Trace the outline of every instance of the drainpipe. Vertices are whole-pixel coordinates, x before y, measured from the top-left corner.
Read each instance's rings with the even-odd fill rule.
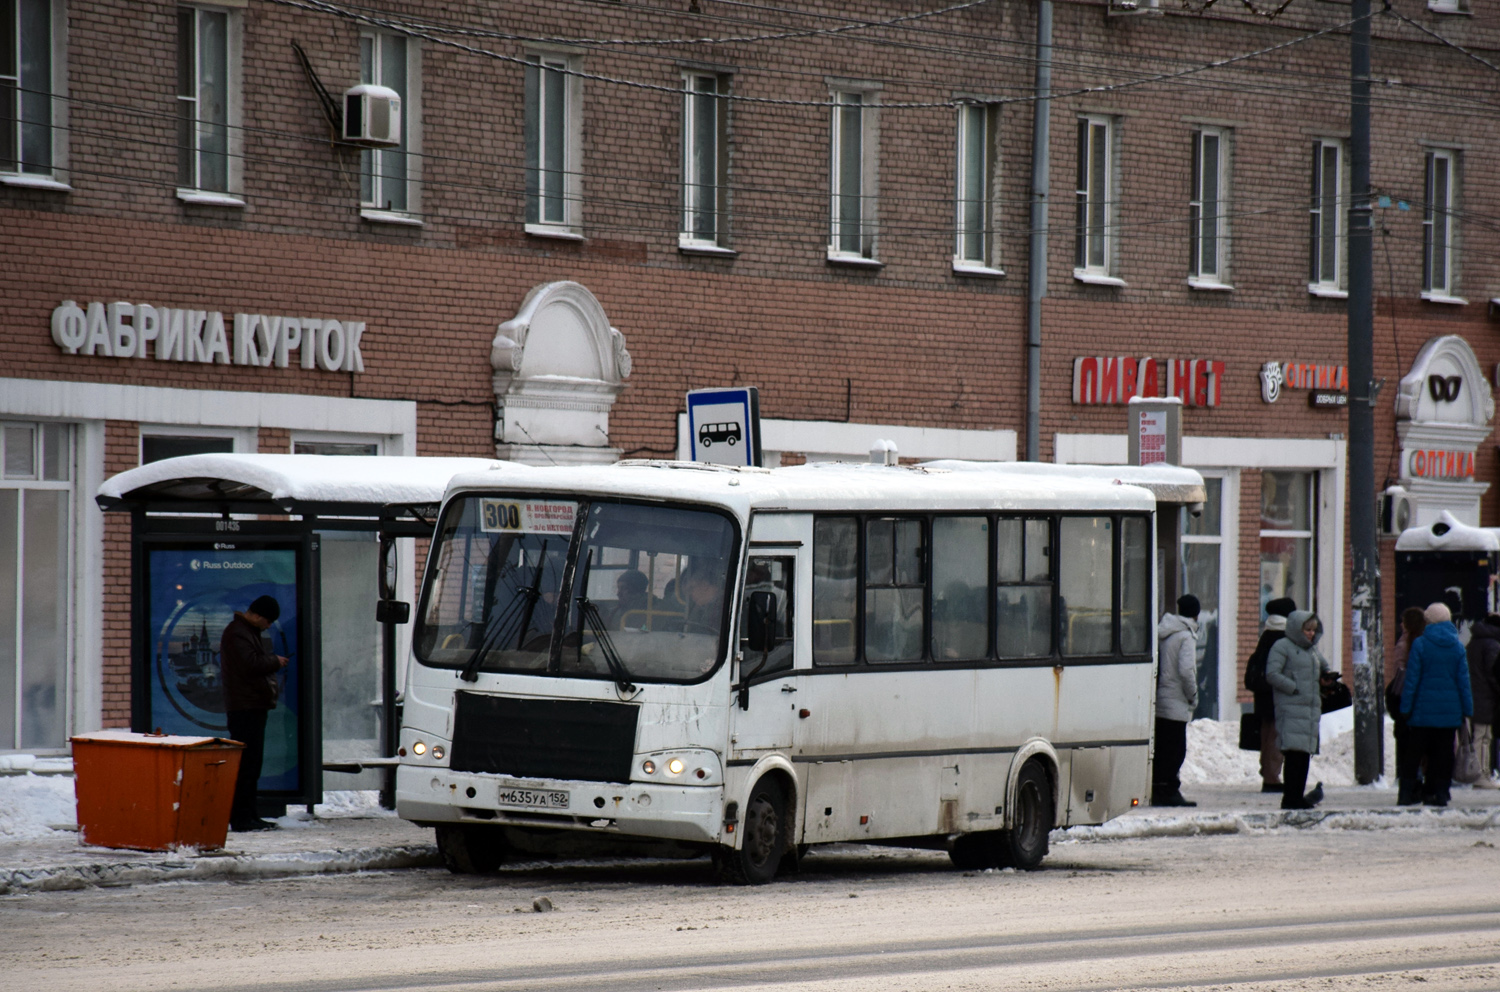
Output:
[[[1050,177],[1050,110],[1052,31],[1052,0],[1038,0],[1037,11],[1036,70],[1033,110],[1031,198],[1028,279],[1027,391],[1025,458],[1030,461],[1040,460],[1040,414],[1042,323],[1041,306],[1047,290],[1047,214]]]

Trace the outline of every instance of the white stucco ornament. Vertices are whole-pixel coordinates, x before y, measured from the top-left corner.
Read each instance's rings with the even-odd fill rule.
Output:
[[[1401,379],[1395,400],[1400,456],[1400,481],[1413,500],[1413,526],[1426,527],[1443,519],[1444,512],[1471,528],[1480,524],[1479,501],[1490,485],[1475,478],[1476,448],[1490,436],[1495,406],[1489,383],[1469,344],[1459,335],[1448,335],[1432,338],[1420,350],[1409,372]]]
[[[585,286],[568,280],[537,285],[528,293],[515,316],[499,325],[492,343],[491,359],[497,406],[496,436],[498,457],[539,464],[609,463],[619,458],[619,450],[609,446],[608,415],[633,366],[622,333],[611,326],[599,300]]]

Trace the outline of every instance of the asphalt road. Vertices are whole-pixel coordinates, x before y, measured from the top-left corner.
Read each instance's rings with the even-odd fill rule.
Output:
[[[1493,831],[1335,831],[1282,829],[1265,834],[1058,844],[1040,872],[959,873],[940,854],[857,848],[812,855],[800,876],[759,889],[724,888],[712,883],[705,864],[660,862],[528,867],[477,879],[428,870],[242,882],[199,882],[0,897],[0,986],[7,989],[418,990],[597,992],[624,990],[945,990],[1242,989],[1269,990],[1500,989],[1500,837]],[[533,901],[545,896],[556,910],[536,913]]]

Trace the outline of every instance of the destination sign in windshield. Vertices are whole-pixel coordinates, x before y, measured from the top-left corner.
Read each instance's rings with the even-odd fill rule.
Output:
[[[486,498],[481,500],[481,529],[485,532],[506,532],[571,536],[576,514],[577,503],[541,500],[509,500]]]

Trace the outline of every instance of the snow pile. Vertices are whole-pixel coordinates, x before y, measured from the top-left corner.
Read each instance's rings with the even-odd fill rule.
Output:
[[[74,781],[71,776],[26,774],[0,776],[0,841],[26,840],[51,835],[53,825],[70,825],[76,823]]]
[[[289,809],[287,815],[277,819],[278,824],[284,827],[295,828],[310,826],[316,819],[394,817],[396,812],[382,808],[379,802],[379,792],[375,790],[332,790],[323,792],[323,802],[313,806],[313,814],[309,815],[304,807]]]
[[[1180,776],[1184,784],[1210,785],[1259,786],[1259,752],[1238,749],[1239,724],[1237,719],[1232,721],[1197,720],[1188,725],[1187,754]],[[1320,753],[1312,758],[1309,782],[1321,781],[1328,787],[1354,785],[1353,708],[1349,707],[1325,716],[1320,725]],[[1387,788],[1395,780],[1393,724],[1388,718],[1385,722],[1385,774],[1382,781]]]

